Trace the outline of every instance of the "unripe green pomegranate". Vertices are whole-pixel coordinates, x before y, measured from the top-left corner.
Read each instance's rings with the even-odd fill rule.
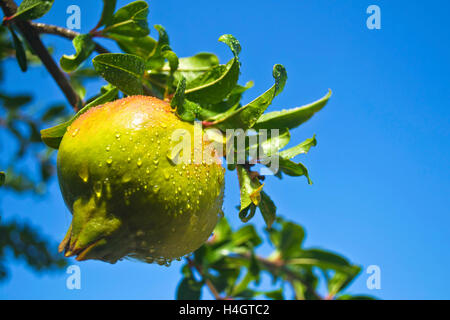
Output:
[[[96,259],[113,263],[125,257],[163,264],[192,252],[204,243],[212,232],[222,211],[224,180],[224,170],[219,163],[192,162],[175,164],[172,156],[175,142],[172,136],[174,130],[181,129],[190,134],[194,146],[194,125],[177,117],[168,103],[155,98],[144,96],[133,96],[92,108],[78,118],[70,125],[61,142],[57,160],[58,178],[64,200],[73,215],[72,224],[59,248],[68,256],[77,255],[77,260]],[[194,148],[191,148],[191,159],[194,159]]]

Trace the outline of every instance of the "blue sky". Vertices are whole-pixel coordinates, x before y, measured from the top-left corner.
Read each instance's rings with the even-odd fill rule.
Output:
[[[282,63],[288,71],[288,81],[283,93],[276,98],[269,110],[300,106],[322,97],[330,87],[333,95],[328,106],[307,123],[292,133],[292,144],[317,134],[318,146],[299,159],[309,168],[314,185],[310,186],[301,178],[269,179],[265,187],[278,206],[278,214],[305,226],[307,233],[307,246],[321,247],[341,253],[362,266],[377,265],[381,268],[381,290],[372,291],[366,288],[367,275],[363,272],[349,292],[373,294],[384,299],[449,299],[450,238],[448,234],[450,177],[449,172],[450,120],[449,59],[450,53],[448,15],[450,5],[449,1],[338,1],[326,0],[304,1],[202,1],[188,2],[155,0],[150,2],[150,25],[163,24],[170,35],[172,47],[179,56],[188,56],[204,50],[217,53],[223,62],[231,57],[227,48],[216,40],[221,34],[230,33],[240,40],[243,49],[241,55],[242,66],[241,83],[254,79],[256,85],[245,97],[246,102],[272,85],[271,69],[275,63]],[[20,263],[9,263],[12,278],[0,285],[0,299],[29,298],[83,299],[103,298],[172,299],[180,276],[180,263],[169,268],[125,261],[114,265],[97,262],[78,263],[82,273],[82,290],[66,290],[66,274],[37,275]],[[6,219],[14,217],[32,223],[56,242],[61,240],[70,222],[70,213],[64,206],[56,181],[52,182],[48,197],[39,200],[30,195],[19,197],[1,191],[0,208]],[[36,104],[65,100],[53,81],[42,68],[33,68],[25,74],[20,73],[15,63],[7,63],[6,81],[0,89],[10,92],[34,92]],[[239,226],[235,205],[239,202],[236,177],[227,175],[225,213],[234,226]],[[81,8],[83,33],[95,25],[101,9],[101,1],[76,1]],[[43,22],[65,25],[66,9],[74,1],[58,0]],[[381,30],[366,29],[366,7],[376,3],[381,9]],[[70,41],[49,36],[44,41],[57,46],[55,57],[72,52]],[[2,156],[10,150],[4,134],[0,139]],[[87,93],[94,94],[101,84],[92,82]],[[262,218],[256,217],[253,222],[262,228]],[[114,49],[110,42],[103,41],[109,48]]]

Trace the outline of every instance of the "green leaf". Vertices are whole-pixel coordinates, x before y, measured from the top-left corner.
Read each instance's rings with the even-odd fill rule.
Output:
[[[121,8],[116,12],[103,31],[103,33],[110,34],[118,34],[127,36],[138,37],[142,37],[148,35],[150,31],[148,25],[147,21],[148,11],[148,4],[144,1],[135,1]]]
[[[280,171],[290,176],[303,176],[303,175],[307,178],[308,182],[308,184],[312,184],[307,168],[301,163],[296,163],[288,159],[283,158],[279,156],[279,167]]]
[[[219,37],[219,41],[223,42],[230,46],[234,56],[226,65],[215,65],[209,70],[188,82],[186,88],[186,97],[190,100],[202,104],[213,104],[218,103],[228,96],[235,86],[239,77],[240,64],[238,58],[240,47],[236,39],[229,35],[225,36]]]
[[[304,240],[305,234],[304,230],[301,226],[289,221],[286,221],[279,217],[276,220],[277,224],[274,224],[272,228],[267,230],[270,240],[276,249],[279,254],[285,259],[296,257],[302,252],[302,244]]]
[[[197,114],[200,108],[197,104],[185,99],[185,94],[186,80],[183,78],[179,83],[177,87],[176,91],[171,101],[172,108],[176,109],[176,113],[182,120],[191,122],[195,120]]]
[[[298,145],[289,149],[284,150],[280,153],[280,157],[288,159],[291,159],[300,154],[304,154],[308,153],[309,149],[312,147],[317,145],[317,141],[316,140],[315,135],[311,138],[307,139]]]
[[[211,67],[219,65],[219,61],[216,55],[209,53],[199,53],[191,57],[187,57],[179,58],[179,63],[178,68],[174,75],[175,80],[179,81],[183,76],[188,83],[193,80],[193,79],[209,70]],[[161,71],[169,71],[170,69],[168,63],[166,63]]]
[[[10,110],[13,110],[21,107],[24,106],[32,101],[32,97],[28,95],[20,95],[10,96],[0,93],[0,100],[2,100],[3,104],[4,107]]]
[[[62,139],[66,131],[68,126],[72,124],[80,115],[84,113],[91,108],[105,103],[113,100],[117,98],[118,92],[118,88],[111,88],[102,95],[93,101],[88,104],[83,108],[70,120],[53,127],[47,129],[41,130],[41,138],[44,143],[51,148],[58,149]]]
[[[173,74],[177,69],[179,65],[179,60],[175,53],[171,50],[169,46],[168,45],[162,48],[162,56],[168,61],[170,69],[170,73]]]
[[[234,246],[240,246],[249,244],[253,247],[256,247],[261,244],[261,240],[257,232],[254,227],[255,226],[249,225],[245,225],[238,230],[234,233],[232,235],[232,242]]]
[[[158,41],[153,49],[147,57],[147,69],[152,70],[158,70],[162,69],[164,65],[165,59],[162,53],[163,49],[170,49],[169,42],[169,38],[167,33],[164,27],[160,25],[154,25],[154,28],[158,31],[159,37]]]
[[[256,206],[258,206],[261,200],[261,191],[263,186],[257,178],[252,178],[248,170],[241,165],[238,165],[237,168],[238,179],[240,187],[240,205],[239,216],[243,222],[248,222],[253,216],[255,212]],[[250,215],[248,215],[249,209],[250,211]]]
[[[261,193],[261,201],[259,205],[260,210],[264,220],[268,228],[270,229],[272,225],[276,218],[276,207],[274,203],[268,195],[268,194],[263,191]]]
[[[47,13],[51,8],[53,4],[54,0],[23,0],[18,8],[16,12],[13,16],[13,18],[23,20],[33,20],[41,17]]]
[[[201,296],[201,289],[203,285],[203,282],[199,282],[197,281],[192,277],[184,277],[178,286],[176,299],[179,300],[199,300]]]
[[[13,40],[15,51],[16,56],[19,66],[22,71],[23,72],[27,71],[27,60],[25,50],[21,40],[14,31],[11,27],[9,29],[11,33]]]
[[[114,11],[116,6],[116,0],[103,0],[103,8],[102,12],[101,17],[97,25],[97,29],[98,28],[104,25],[109,25],[112,21],[114,15]]]
[[[224,130],[227,129],[238,128],[247,129],[253,127],[254,125],[274,99],[283,89],[287,79],[287,74],[285,69],[282,65],[278,64],[273,67],[273,76],[275,80],[275,84],[263,94],[248,104],[242,107],[211,124]],[[280,129],[284,127],[276,127]]]
[[[135,55],[127,54],[105,53],[107,54],[100,54],[93,59],[93,64],[96,71],[107,81],[118,88],[127,95],[138,95],[143,93],[142,85],[142,79],[145,69],[145,61],[141,58]]]
[[[253,82],[249,80],[244,87],[237,84],[233,89],[229,95],[225,100],[213,105],[208,105],[206,109],[202,107],[201,113],[198,115],[200,120],[204,120],[208,123],[211,123],[223,117],[227,114],[230,114],[240,107],[240,101],[244,92],[253,86]]]
[[[360,272],[361,270],[362,269],[358,266],[352,266],[350,270],[346,272],[343,272],[337,271],[334,275],[328,282],[328,288],[329,294],[330,296],[334,296],[338,293],[344,290],[356,277]]]
[[[95,44],[92,40],[90,34],[82,34],[75,37],[72,42],[76,52],[74,55],[63,55],[60,60],[60,64],[62,68],[65,72],[71,72],[76,70],[83,61],[85,61],[94,50],[95,48]]]
[[[236,58],[240,54],[241,48],[239,41],[233,36],[230,34],[225,34],[221,36],[220,36],[218,40],[219,41],[224,43],[228,45]]]
[[[302,244],[305,236],[304,230],[301,226],[291,222],[284,222],[281,231],[279,240],[278,249],[281,255],[282,259],[286,260],[293,256],[296,256],[301,249]]]
[[[272,291],[265,292],[264,295],[268,298],[274,300],[284,300],[283,291],[281,287],[280,289]]]
[[[113,34],[108,37],[115,40],[119,47],[126,53],[133,54],[141,57],[147,59],[152,52],[154,51],[157,44],[156,40],[149,36],[143,37],[131,37]]]
[[[5,173],[2,171],[0,171],[0,186],[3,186],[5,182],[6,178]]]
[[[328,94],[319,100],[307,105],[300,107],[286,110],[270,112],[262,115],[259,119],[254,126],[255,129],[268,129],[285,128],[292,129],[297,127],[311,118],[314,114],[322,109],[327,103],[331,95],[331,90],[329,90]]]
[[[232,233],[232,230],[227,220],[223,216],[219,221],[216,226],[213,233],[214,237],[214,242],[218,242],[219,243],[221,242],[229,239]]]
[[[347,274],[353,274],[355,270],[353,265],[351,265],[347,259],[335,253],[319,249],[310,249],[304,250],[296,257],[288,261],[288,264],[295,265],[306,265],[315,266],[320,268],[324,270],[329,270],[329,269],[341,272]]]
[[[268,156],[275,155],[277,152],[288,144],[290,140],[290,133],[288,129],[284,128],[284,129],[279,130],[277,134],[271,131],[267,132],[263,136],[261,131],[258,131],[259,139],[258,143],[250,145],[249,141],[249,149],[251,150],[255,148],[260,148],[264,154],[260,155],[261,152],[257,152],[259,156]]]

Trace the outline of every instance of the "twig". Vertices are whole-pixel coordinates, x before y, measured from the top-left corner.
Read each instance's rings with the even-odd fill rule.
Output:
[[[218,300],[224,300],[224,299],[220,294],[213,284],[210,280],[206,278],[203,272],[202,267],[196,264],[192,259],[188,258],[186,258],[188,265],[191,269],[195,269],[200,275],[204,280],[211,293],[217,301]]]
[[[39,37],[39,33],[34,28],[28,21],[17,21],[13,20],[9,23],[13,23],[17,26],[21,33],[35,53],[40,59],[46,68],[52,76],[65,95],[72,107],[77,111],[81,105],[81,99],[71,86],[69,81],[59,68],[42,42]],[[14,15],[17,10],[17,6],[13,0],[1,0],[0,5],[6,17]]]
[[[77,36],[81,34],[77,32],[66,28],[65,28],[53,25],[46,24],[42,23],[31,22],[31,24],[39,34],[51,34],[61,36],[66,38],[72,40]],[[109,50],[108,50],[99,44],[95,42],[95,51],[99,53],[109,53]]]

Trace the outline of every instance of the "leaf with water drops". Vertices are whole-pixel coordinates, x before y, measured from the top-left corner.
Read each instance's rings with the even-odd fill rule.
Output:
[[[176,113],[182,120],[191,122],[195,120],[196,116],[199,112],[200,106],[195,103],[190,101],[185,98],[185,94],[186,80],[183,78],[179,83],[177,87],[176,91],[171,101],[172,108],[176,109]]]
[[[142,85],[142,79],[145,69],[145,61],[136,55],[126,54],[106,53],[108,54],[100,54],[93,59],[94,68],[103,78],[123,92],[128,95],[137,95],[142,94],[143,90]]]
[[[240,63],[238,59],[238,55],[240,51],[240,46],[238,41],[230,35],[219,37],[219,41],[223,42],[229,46],[234,56],[226,65],[215,65],[206,72],[193,79],[186,84],[186,97],[190,100],[205,105],[218,103],[228,96],[235,86],[239,77],[240,67]]]
[[[299,126],[310,119],[314,114],[322,109],[326,105],[328,101],[331,96],[331,89],[329,92],[322,98],[310,104],[300,107],[286,110],[270,112],[262,115],[255,124],[253,128],[258,129],[286,128],[292,129]]]
[[[41,17],[47,13],[51,8],[55,0],[23,0],[15,13],[12,18],[23,20],[33,20]]]
[[[287,79],[287,74],[285,69],[282,65],[278,64],[273,67],[273,76],[275,80],[275,84],[263,94],[251,102],[229,114],[228,114],[210,124],[216,126],[223,130],[237,128],[247,129],[253,127],[253,126],[272,102],[272,101],[283,89]]]
[[[149,29],[147,19],[149,10],[148,9],[148,4],[144,1],[136,1],[126,5],[118,10],[111,19],[110,18],[103,32],[103,33],[108,34],[117,34],[136,37],[142,37],[148,35],[150,30]]]

